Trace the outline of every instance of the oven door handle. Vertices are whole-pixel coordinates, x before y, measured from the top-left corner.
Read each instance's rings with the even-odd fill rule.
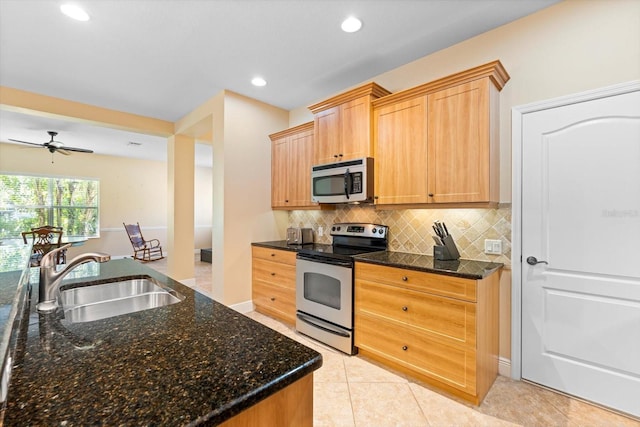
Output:
[[[295,315],[302,321],[312,326],[322,330],[329,333],[343,337],[349,338],[350,336],[349,334],[343,331],[336,329],[331,328],[329,325],[322,321],[323,324],[318,323],[310,317],[299,312]]]

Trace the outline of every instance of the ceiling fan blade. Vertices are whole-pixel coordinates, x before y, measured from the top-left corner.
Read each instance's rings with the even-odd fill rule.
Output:
[[[11,141],[26,144],[42,147],[47,146],[43,144],[41,144],[30,142],[20,140],[12,139],[9,138],[9,141]]]
[[[58,148],[60,149],[56,149],[55,152],[58,153],[68,156],[72,154],[65,148]]]
[[[86,149],[73,147],[63,146],[65,147],[61,148],[63,150],[76,152],[89,153],[93,153],[93,150]]]

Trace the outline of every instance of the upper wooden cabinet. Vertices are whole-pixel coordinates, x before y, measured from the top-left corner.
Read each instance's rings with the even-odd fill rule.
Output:
[[[374,150],[375,166],[375,203],[379,205],[420,204],[469,204],[489,206],[499,201],[499,91],[510,78],[498,60],[490,63],[423,85],[373,101]]]
[[[373,82],[308,107],[314,113],[315,135],[314,164],[328,163],[364,157],[370,157],[372,153],[371,114],[371,101],[391,93]]]
[[[314,140],[313,121],[305,124],[270,135],[272,143],[272,208],[279,209],[319,208],[319,205],[311,202],[311,183],[310,178],[313,161],[313,152]]]

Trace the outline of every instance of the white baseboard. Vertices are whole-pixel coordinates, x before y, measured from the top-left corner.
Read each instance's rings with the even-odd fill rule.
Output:
[[[498,373],[503,376],[511,378],[511,363],[510,359],[502,358],[504,357],[499,357],[498,360],[499,364],[498,365]]]
[[[231,305],[229,307],[243,314],[249,313],[250,312],[254,310],[254,306],[252,300],[247,301]]]

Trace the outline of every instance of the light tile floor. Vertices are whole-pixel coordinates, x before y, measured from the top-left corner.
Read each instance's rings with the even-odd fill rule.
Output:
[[[373,362],[358,356],[348,356],[303,335],[283,323],[256,312],[250,312],[247,316],[279,332],[320,352],[323,356],[323,366],[314,373],[314,427],[333,426],[383,427],[392,426],[550,426],[587,426],[591,427],[630,426],[640,427],[640,422],[522,381],[516,381],[503,376],[499,376],[481,405],[477,407],[440,393],[420,382],[382,367]],[[196,283],[192,288],[207,295],[211,296],[211,264],[200,262],[198,254],[195,264]],[[163,273],[167,272],[166,259],[146,264]]]

